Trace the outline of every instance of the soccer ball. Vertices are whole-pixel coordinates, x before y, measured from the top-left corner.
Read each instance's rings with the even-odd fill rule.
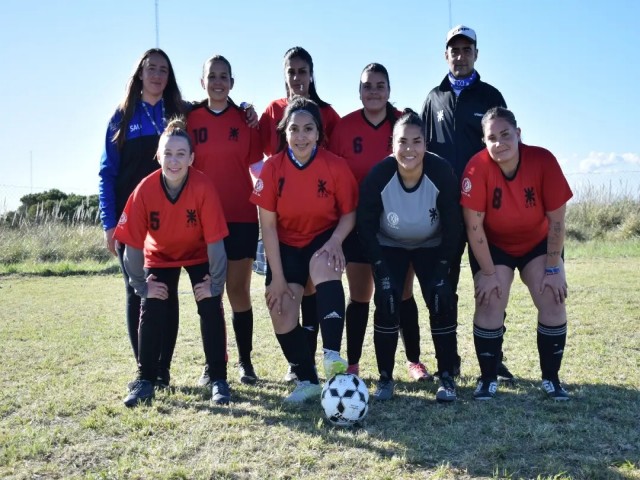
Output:
[[[321,396],[321,404],[328,421],[334,425],[344,427],[349,427],[354,425],[364,419],[368,411],[368,405],[369,395],[367,387],[363,380],[357,376],[352,374],[338,374],[328,380],[324,385]]]

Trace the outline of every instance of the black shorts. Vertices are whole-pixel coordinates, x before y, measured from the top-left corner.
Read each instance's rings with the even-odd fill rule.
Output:
[[[241,260],[249,258],[256,259],[256,252],[259,234],[259,227],[258,223],[227,223],[229,234],[224,240],[225,249],[228,260]]]
[[[313,254],[323,246],[329,239],[334,231],[334,227],[315,237],[307,246],[301,247],[295,247],[284,244],[281,242],[279,243],[282,266],[284,275],[287,283],[295,283],[304,287],[307,283],[309,275],[309,264]],[[267,286],[271,283],[272,275],[267,257],[267,270],[265,284]]]
[[[349,234],[344,241],[342,246],[345,257],[347,263],[360,263],[367,264],[371,263],[367,259],[365,255],[356,230],[354,228]]]
[[[521,273],[527,264],[535,258],[542,255],[546,255],[547,251],[547,238],[544,238],[542,241],[525,254],[517,257],[509,254],[503,250],[489,243],[489,248],[492,260],[495,265],[504,265],[514,270],[517,268]],[[480,267],[475,257],[471,248],[468,248],[470,267],[473,275],[480,271]],[[562,254],[562,258],[564,258],[563,253]]]

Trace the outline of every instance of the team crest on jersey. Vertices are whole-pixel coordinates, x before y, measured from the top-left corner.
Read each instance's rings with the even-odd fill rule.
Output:
[[[318,179],[317,190],[317,196],[321,198],[325,198],[329,196],[329,192],[327,189],[326,180]]]
[[[437,208],[434,207],[429,209],[429,213],[430,223],[432,226],[439,218],[439,214]]]
[[[527,208],[531,208],[536,206],[535,193],[534,187],[528,187],[524,189],[525,201],[525,207]]]
[[[118,223],[120,225],[124,225],[127,221],[128,220],[127,216],[125,212],[123,212],[120,217]]]
[[[444,110],[439,110],[437,113],[437,120],[438,122],[442,122],[444,119]]]
[[[387,215],[387,223],[390,228],[394,229],[398,229],[399,217],[397,213],[393,212],[389,212]]]
[[[472,189],[472,184],[471,180],[467,177],[465,177],[462,182],[462,193],[466,195],[470,194],[469,193]]]
[[[253,191],[253,193],[259,196],[264,187],[264,185],[262,179],[259,178],[256,182]]]
[[[193,227],[197,226],[197,217],[196,210],[194,209],[187,209],[186,211],[187,223],[187,227]]]
[[[228,139],[232,141],[239,141],[239,128],[235,127],[230,127],[229,135]]]

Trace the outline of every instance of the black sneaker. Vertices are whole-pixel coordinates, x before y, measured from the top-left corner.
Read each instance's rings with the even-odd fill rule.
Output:
[[[167,368],[159,368],[158,371],[155,383],[155,386],[160,389],[164,389],[169,388],[170,384],[170,370]]]
[[[239,362],[238,366],[239,376],[240,382],[246,384],[254,384],[257,382],[258,378],[253,367],[251,363],[243,362]]]
[[[567,391],[563,387],[558,380],[552,380],[542,379],[542,389],[547,393],[548,397],[555,401],[566,401],[570,399]]]
[[[455,401],[457,399],[456,390],[456,385],[454,379],[450,376],[448,372],[443,372],[440,376],[440,385],[437,391],[436,396],[436,400],[440,403],[447,403]]]
[[[154,397],[154,387],[153,383],[147,380],[142,380],[140,379],[135,381],[131,387],[128,395],[124,401],[125,406],[130,407],[134,407],[141,403],[149,404]]]
[[[211,380],[209,374],[209,367],[206,363],[205,365],[202,374],[197,383],[199,387],[200,386],[206,387],[211,385]]]
[[[497,379],[503,382],[512,382],[516,381],[514,376],[509,370],[505,364],[501,361],[498,363],[497,370]]]
[[[377,384],[377,387],[373,395],[374,399],[380,401],[384,401],[389,400],[393,397],[394,391],[394,384],[393,380],[385,379],[380,379]]]
[[[212,396],[211,401],[218,405],[225,405],[229,404],[231,395],[230,394],[230,389],[227,381],[223,380],[217,380],[212,382]]]
[[[497,380],[493,379],[486,379],[480,378],[478,381],[477,386],[473,394],[474,399],[479,400],[490,400],[494,398],[496,394],[498,385]]]

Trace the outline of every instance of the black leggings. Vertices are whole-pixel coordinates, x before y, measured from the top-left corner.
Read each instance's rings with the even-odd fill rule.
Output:
[[[151,268],[146,271],[147,275],[152,274],[156,276],[156,280],[166,284],[169,292],[169,299],[163,300],[152,298],[143,299],[141,303],[141,310],[139,334],[139,360],[140,378],[151,381],[155,380],[157,372],[157,359],[160,354],[163,334],[169,327],[169,320],[171,313],[171,307],[170,300],[173,296],[177,297],[178,284],[181,268]],[[226,373],[227,355],[225,322],[222,308],[221,295],[206,298],[197,302],[197,308],[200,319],[202,339],[206,362],[209,366],[209,374],[212,380],[226,380]],[[204,277],[209,274],[208,263],[204,263],[186,267],[192,286],[202,282]]]
[[[385,263],[389,269],[392,282],[397,289],[397,305],[400,305],[400,298],[409,266],[412,264],[420,286],[424,301],[429,306],[428,298],[430,284],[433,279],[433,271],[439,258],[439,248],[423,248],[409,249],[386,247],[382,246],[382,251]],[[458,357],[457,348],[457,317],[454,311],[448,314],[436,314],[429,309],[430,326],[438,365],[438,371],[447,371],[452,374]],[[399,325],[386,325],[384,317],[380,315],[373,321],[388,331],[395,327],[397,329]],[[379,309],[385,307],[375,305]],[[405,341],[413,341],[405,338]]]
[[[121,244],[117,251],[119,261],[125,284],[126,321],[129,338],[136,362],[138,362],[138,334],[141,312],[141,300],[129,283],[129,277],[123,264],[124,244]],[[163,334],[161,340],[161,347],[158,362],[158,370],[170,369],[171,364],[176,342],[179,328],[179,304],[177,292],[170,292],[167,306],[168,312],[167,328],[163,330]]]

